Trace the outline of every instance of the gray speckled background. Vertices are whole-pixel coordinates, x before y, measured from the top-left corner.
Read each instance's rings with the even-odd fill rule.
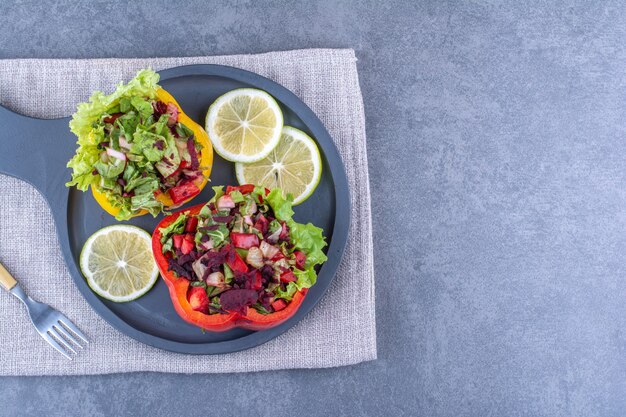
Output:
[[[626,150],[625,134],[626,8],[621,1],[568,3],[524,2],[425,2],[311,1],[300,3],[240,1],[219,5],[197,0],[182,8],[165,1],[127,5],[110,1],[59,2],[51,7],[40,1],[19,1],[0,13],[0,57],[80,57],[210,55],[315,47],[351,47],[356,50],[366,111],[373,201],[377,286],[378,361],[346,368],[233,375],[128,374],[93,377],[1,378],[2,400],[0,415],[247,415],[287,416],[304,409],[309,415],[518,416],[624,416],[626,405]]]

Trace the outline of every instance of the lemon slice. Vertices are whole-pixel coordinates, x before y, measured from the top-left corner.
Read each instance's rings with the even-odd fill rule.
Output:
[[[257,162],[245,164],[239,163],[235,164],[237,180],[241,184],[256,184],[270,189],[281,188],[285,194],[290,193],[294,196],[294,206],[306,200],[313,192],[320,181],[322,164],[319,151],[313,139],[303,132],[290,126],[285,126],[282,130],[282,134],[277,147],[273,149],[267,157]]]
[[[250,88],[242,88],[233,90],[219,97],[209,108],[206,119],[206,130],[217,153],[225,159],[235,162],[253,162],[265,158],[278,143],[283,125],[283,117],[281,109],[273,97],[264,91]]]
[[[80,266],[83,274],[92,290],[100,296],[115,302],[124,302],[133,300],[140,297],[150,290],[158,278],[158,269],[152,254],[150,234],[138,227],[127,225],[114,225],[99,230],[90,237],[85,244],[80,256]]]

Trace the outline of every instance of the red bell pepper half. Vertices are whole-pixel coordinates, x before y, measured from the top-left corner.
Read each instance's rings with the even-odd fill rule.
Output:
[[[190,286],[190,282],[186,279],[177,277],[172,271],[168,271],[168,258],[162,253],[161,234],[159,229],[166,227],[176,220],[184,211],[192,215],[198,214],[204,204],[200,204],[188,209],[182,210],[164,218],[157,226],[152,237],[152,249],[162,278],[167,285],[174,308],[183,320],[209,331],[220,332],[237,327],[253,330],[262,330],[274,327],[284,322],[293,316],[300,307],[307,293],[307,289],[296,292],[288,304],[281,300],[274,301],[273,306],[276,311],[269,314],[261,314],[253,308],[248,308],[241,312],[230,312],[226,314],[205,314],[207,300],[200,292],[203,288]],[[230,269],[242,268],[242,264],[247,272],[247,264],[237,255],[235,261],[229,263]],[[181,248],[188,239],[181,235],[180,242]]]

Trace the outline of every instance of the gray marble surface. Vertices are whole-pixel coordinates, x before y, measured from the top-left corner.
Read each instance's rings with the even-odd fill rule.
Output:
[[[228,375],[125,374],[94,377],[1,377],[0,415],[94,416],[117,415],[270,415],[276,417],[297,414],[341,416],[389,415],[442,416],[623,416],[626,409],[626,161],[625,129],[626,9],[622,2],[424,2],[312,1],[297,3],[240,1],[221,4],[199,1],[182,6],[172,2],[57,1],[53,6],[40,1],[5,2],[0,17],[0,57],[113,57],[229,54],[313,47],[350,47],[356,50],[366,111],[374,222],[377,286],[378,361],[345,368]]]

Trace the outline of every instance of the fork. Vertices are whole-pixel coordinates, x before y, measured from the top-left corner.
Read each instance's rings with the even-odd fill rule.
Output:
[[[31,320],[37,331],[45,340],[68,359],[72,360],[70,353],[77,354],[72,345],[82,349],[81,340],[85,344],[89,343],[86,336],[64,315],[50,307],[49,305],[35,301],[25,293],[10,273],[6,269],[0,262],[0,285],[23,302],[27,309]]]

